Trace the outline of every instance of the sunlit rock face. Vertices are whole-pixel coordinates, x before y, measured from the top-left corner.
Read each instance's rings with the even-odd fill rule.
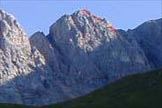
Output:
[[[79,47],[81,49],[85,52],[90,52],[92,51],[99,46],[105,41],[109,41],[112,39],[116,38],[116,32],[115,28],[103,18],[103,19],[99,17],[95,16],[88,11],[86,10],[80,10],[78,11],[77,11],[71,15],[65,15],[62,17],[55,23],[50,27],[50,36],[52,36],[53,40],[55,40],[56,43],[62,43],[69,44],[73,46]]]
[[[51,65],[51,68],[58,73],[59,73],[60,70],[59,69],[58,61],[59,62],[57,59],[57,52],[52,46],[46,37],[43,32],[39,32],[39,31],[35,33],[31,36],[30,40],[31,46],[36,47],[45,58],[46,60],[46,64]]]
[[[52,70],[46,65],[46,61],[45,59],[37,49],[33,47],[31,47],[30,43],[25,33],[13,16],[1,10],[0,11],[0,102],[6,103],[10,103],[31,104],[45,104],[51,101],[48,100],[55,100],[56,97],[48,97],[55,93],[54,92],[50,92],[50,89],[55,90],[51,88],[54,86],[53,85],[51,81],[52,77]]]
[[[42,105],[60,102],[84,95],[122,77],[127,75],[145,71],[161,66],[161,48],[162,46],[160,42],[161,38],[161,32],[160,20],[149,22],[152,24],[144,24],[133,30],[129,30],[128,32],[121,30],[116,30],[111,23],[107,22],[104,18],[97,17],[88,11],[83,9],[75,12],[71,15],[64,15],[53,24],[50,27],[49,33],[47,36],[42,32],[36,32],[28,39],[25,32],[13,16],[1,10],[0,11],[0,102],[6,103],[17,103],[31,105]],[[155,39],[151,36],[154,35]],[[151,47],[147,47],[148,44]]]
[[[84,71],[90,67],[97,68],[103,76],[104,76],[105,80],[114,80],[126,75],[136,72],[137,72],[149,69],[150,67],[149,63],[144,53],[140,48],[136,42],[132,42],[130,41],[125,37],[123,35],[120,31],[116,30],[112,25],[103,18],[98,17],[90,13],[89,11],[85,10],[80,10],[70,15],[65,15],[53,24],[50,28],[50,32],[48,36],[48,38],[55,47],[55,48],[59,50],[63,56],[66,56],[63,58],[68,58],[67,64],[72,66],[69,67],[73,67],[78,64],[78,67],[85,66],[83,70]],[[90,65],[91,66],[87,66],[91,63],[87,63],[90,61],[94,66]],[[123,33],[127,34],[124,30]],[[69,63],[71,60],[71,64]],[[89,69],[88,72],[89,74]]]
[[[27,74],[31,69],[26,67],[23,63],[28,63],[33,62],[29,60],[30,58],[29,59],[31,52],[31,48],[29,42],[29,41],[26,36],[26,35],[17,22],[14,17],[10,15],[3,11],[0,11],[0,54],[1,61],[0,65],[1,77],[3,81],[3,78],[8,77],[12,79],[13,78],[19,74]],[[30,63],[33,64],[34,66],[34,63]],[[12,76],[9,75],[11,74]]]
[[[9,14],[2,10],[0,10],[0,28],[1,26],[0,31],[1,29],[0,34],[0,36],[5,38],[7,39],[9,43],[16,45],[18,45],[23,46],[21,45],[28,46],[30,49],[29,45],[29,42],[24,31],[23,30],[20,26],[18,22],[16,21],[15,17],[10,14]]]

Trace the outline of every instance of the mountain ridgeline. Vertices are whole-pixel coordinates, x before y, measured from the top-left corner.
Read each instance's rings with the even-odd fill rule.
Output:
[[[126,31],[122,30],[118,30],[113,27],[111,23],[108,22],[103,18],[98,17],[86,10],[80,10],[75,12],[71,15],[64,15],[53,24],[50,26],[49,33],[47,36],[43,33],[39,31],[35,33],[28,39],[23,29],[13,16],[2,10],[0,10],[0,102],[5,103],[13,103],[29,105],[44,105],[61,102],[87,94],[101,87],[117,80],[125,76],[150,70],[162,67],[162,19],[148,21],[134,29]]]

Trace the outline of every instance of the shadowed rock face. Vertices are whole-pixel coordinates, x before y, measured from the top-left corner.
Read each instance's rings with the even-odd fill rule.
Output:
[[[29,39],[27,38],[25,33],[13,17],[7,13],[3,11],[0,11],[0,65],[0,102],[7,103],[31,104],[36,105],[42,104],[46,104],[50,102],[55,102],[61,99],[65,96],[63,93],[59,96],[59,92],[62,91],[58,88],[60,87],[55,88],[55,85],[53,80],[54,76],[51,68],[48,66],[44,56],[34,47],[30,45]]]
[[[63,101],[74,98],[78,96],[84,95],[100,87],[118,79],[126,75],[149,70],[155,68],[162,66],[162,54],[161,49],[162,46],[160,42],[161,38],[161,20],[157,20],[145,23],[133,30],[127,32],[122,30],[117,30],[108,22],[106,20],[96,16],[86,10],[81,10],[77,11],[71,15],[65,15],[58,20],[50,27],[49,33],[46,37],[43,32],[37,32],[32,35],[30,39],[30,43],[25,33],[13,16],[1,10],[0,11],[0,102],[15,103],[19,103],[31,105],[43,105]]]
[[[95,16],[88,11],[86,10],[81,10],[76,12],[71,15],[66,15],[61,18],[53,24],[50,28],[50,32],[48,36],[48,38],[51,42],[51,43],[55,48],[59,50],[63,57],[64,58],[68,58],[66,59],[66,63],[71,67],[75,67],[73,66],[78,65],[76,68],[84,66],[84,68],[79,72],[84,73],[84,71],[90,67],[94,68],[92,69],[98,68],[98,69],[102,75],[107,79],[105,80],[114,80],[126,75],[130,73],[142,71],[150,68],[149,63],[143,52],[136,42],[131,42],[125,37],[109,23],[104,19]],[[90,73],[89,69],[86,73]],[[86,78],[86,76],[83,77]],[[89,65],[92,64],[94,65]],[[96,70],[91,70],[94,71]]]
[[[130,36],[135,37],[135,38],[137,41],[142,50],[145,52],[145,56],[146,55],[148,60],[149,60],[152,67],[159,68],[162,66],[162,19],[157,19],[159,20],[154,20],[148,21],[144,23],[136,28],[130,31],[129,32]]]

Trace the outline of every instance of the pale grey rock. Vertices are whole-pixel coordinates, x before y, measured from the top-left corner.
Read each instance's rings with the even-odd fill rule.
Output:
[[[135,38],[140,46],[143,50],[144,51],[146,56],[147,56],[147,58],[150,62],[151,66],[154,68],[161,68],[162,66],[162,17],[161,19],[153,20],[148,21],[142,24],[136,28],[132,30],[131,30],[128,32],[130,36]]]
[[[56,47],[48,41],[44,34],[40,32],[37,32],[33,34],[30,39],[31,45],[35,47],[43,54],[47,61],[47,63],[51,68],[53,71],[53,81],[52,79],[55,88],[59,88],[60,89],[59,93],[58,90],[53,97],[57,96],[56,95],[56,94],[60,97],[56,100],[53,100],[53,102],[57,102],[62,101],[69,99],[88,93],[98,87],[103,86],[99,83],[105,79],[99,79],[101,76],[104,77],[96,68],[90,61],[89,61],[85,59],[89,59],[81,54],[84,54],[80,51],[81,52],[74,52],[75,50],[69,54],[73,54],[71,55],[65,54],[64,54],[58,50],[58,47]],[[74,59],[71,58],[74,57]],[[90,80],[93,79],[93,81]]]
[[[57,71],[59,74],[60,69],[59,71],[59,64],[58,66],[59,62],[58,64],[59,60],[58,62],[56,54],[57,54],[57,53],[48,40],[45,36],[43,32],[37,32],[35,33],[31,36],[30,41],[31,45],[36,47],[45,58],[48,65],[51,65],[51,69],[52,67],[53,71]]]
[[[88,11],[86,10],[81,10],[76,12],[71,15],[66,15],[61,18],[53,24],[50,28],[50,33],[48,37],[51,42],[65,57],[64,58],[69,58],[68,65],[70,61],[74,60],[78,61],[74,64],[80,63],[78,62],[84,63],[79,65],[81,65],[86,64],[87,67],[84,67],[84,70],[90,67],[87,64],[91,64],[86,61],[91,61],[100,72],[105,78],[105,80],[111,81],[119,78],[126,75],[150,69],[150,65],[143,52],[137,44],[138,43],[129,42],[127,38],[126,38],[109,23],[105,21],[106,20],[95,16]],[[98,79],[102,79],[104,78],[100,78]],[[86,76],[83,77],[86,78]]]
[[[103,18],[98,17],[85,10],[81,10],[77,11],[71,15],[65,15],[51,25],[48,36],[41,32],[37,32],[32,35],[29,40],[23,29],[13,16],[0,9],[0,102],[5,103],[16,103],[30,105],[43,105],[60,102],[84,95],[98,88],[127,75],[145,71],[161,66],[161,52],[162,46],[160,42],[161,40],[161,20],[155,21],[147,22],[133,30],[129,30],[128,32],[121,30],[116,30],[112,25]]]
[[[65,96],[62,94],[60,95],[55,93],[60,92],[59,88],[53,88],[55,87],[53,83],[53,74],[52,70],[46,63],[46,61],[43,55],[33,46],[31,47],[30,43],[24,31],[23,30],[16,21],[13,16],[11,16],[7,13],[3,11],[0,11],[0,23],[0,56],[0,102],[5,103],[15,103],[33,105],[47,104],[48,103],[57,101]]]

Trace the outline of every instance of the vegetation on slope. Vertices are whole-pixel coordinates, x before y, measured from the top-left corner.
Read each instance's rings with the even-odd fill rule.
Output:
[[[97,90],[93,92],[88,95],[75,99],[62,103],[46,106],[40,107],[43,108],[162,108],[162,69],[160,70],[158,70],[146,73],[133,75],[132,76],[128,76],[109,85],[110,86],[105,86],[104,88]],[[17,105],[9,104],[0,104],[0,108],[33,108],[30,106]]]

